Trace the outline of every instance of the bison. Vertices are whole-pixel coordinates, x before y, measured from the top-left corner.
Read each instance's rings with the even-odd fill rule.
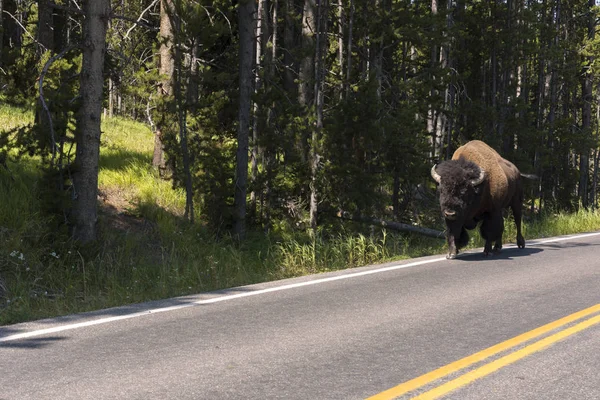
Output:
[[[481,141],[475,140],[467,143],[456,150],[452,159],[433,166],[431,170],[431,175],[438,185],[440,206],[446,225],[446,236],[449,249],[447,258],[451,259],[456,257],[458,250],[466,245],[469,239],[467,229],[472,230],[481,222],[480,228],[481,236],[485,239],[484,256],[502,249],[502,237],[504,229],[503,209],[510,207],[513,213],[517,231],[517,244],[519,248],[525,248],[525,241],[521,231],[523,192],[521,177],[533,177],[520,173],[516,166],[503,158],[492,148]]]

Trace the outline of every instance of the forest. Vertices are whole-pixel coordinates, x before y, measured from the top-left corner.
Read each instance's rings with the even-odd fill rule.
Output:
[[[147,125],[152,133],[152,156],[147,160],[157,177],[183,193],[181,219],[208,232],[211,239],[233,240],[239,247],[257,235],[274,240],[299,232],[309,238],[336,237],[344,220],[352,220],[354,231],[372,233],[374,222],[442,230],[430,168],[437,162],[448,159],[459,146],[472,139],[483,140],[536,180],[526,186],[526,208],[530,217],[597,209],[598,201],[600,82],[596,73],[600,51],[597,35],[598,9],[594,0],[340,0],[336,2],[325,0],[0,0],[0,103],[34,113],[32,121],[13,127],[0,127],[0,172],[13,180],[10,170],[32,158],[38,159],[40,209],[71,239],[83,245],[102,241],[99,174],[104,138],[101,121],[119,118]]]

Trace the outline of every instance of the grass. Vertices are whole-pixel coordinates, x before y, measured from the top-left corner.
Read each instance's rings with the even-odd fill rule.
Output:
[[[69,239],[66,231],[56,228],[56,222],[41,212],[39,159],[27,158],[9,164],[13,176],[0,167],[0,191],[3,195],[0,205],[0,275],[6,290],[0,301],[0,325],[242,285],[432,254],[446,253],[444,241],[379,230],[368,235],[341,229],[334,235],[324,231],[313,241],[302,233],[288,233],[282,238],[266,237],[260,233],[252,233],[241,247],[226,238],[218,241],[199,224],[189,225],[181,219],[185,202],[182,190],[173,190],[170,182],[162,181],[150,167],[154,138],[147,127],[125,119],[113,118],[103,121],[99,181],[101,193],[100,224],[101,240],[91,248],[80,248]],[[575,214],[558,214],[526,222],[524,230],[526,239],[600,229],[600,212],[582,211]],[[9,128],[30,123],[34,114],[14,107],[0,106],[0,127]],[[513,222],[506,221],[505,242],[514,242],[516,235]],[[483,245],[475,232],[470,247]]]
[[[4,104],[0,106],[0,126],[3,129],[10,129],[22,126],[27,124],[33,122],[34,115],[33,111],[22,108]]]

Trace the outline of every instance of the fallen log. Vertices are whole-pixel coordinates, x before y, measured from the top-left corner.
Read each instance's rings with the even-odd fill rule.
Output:
[[[415,233],[434,238],[444,238],[445,236],[444,232],[428,228],[421,227],[397,222],[384,220],[376,218],[357,215],[352,215],[348,212],[342,211],[338,211],[337,217],[348,220],[380,226],[394,230],[399,231]]]

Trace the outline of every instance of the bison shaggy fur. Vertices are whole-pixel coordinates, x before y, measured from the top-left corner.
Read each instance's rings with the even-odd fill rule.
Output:
[[[441,211],[446,223],[446,236],[449,248],[448,258],[455,258],[459,249],[467,244],[469,239],[467,229],[473,229],[480,223],[480,232],[485,241],[484,254],[488,256],[492,251],[497,252],[502,248],[502,237],[504,229],[503,209],[511,207],[513,213],[517,231],[517,244],[519,248],[525,248],[525,241],[522,235],[521,228],[523,193],[521,174],[515,165],[501,157],[495,150],[481,141],[475,140],[467,143],[456,150],[452,159],[433,166],[430,174],[437,181]]]

